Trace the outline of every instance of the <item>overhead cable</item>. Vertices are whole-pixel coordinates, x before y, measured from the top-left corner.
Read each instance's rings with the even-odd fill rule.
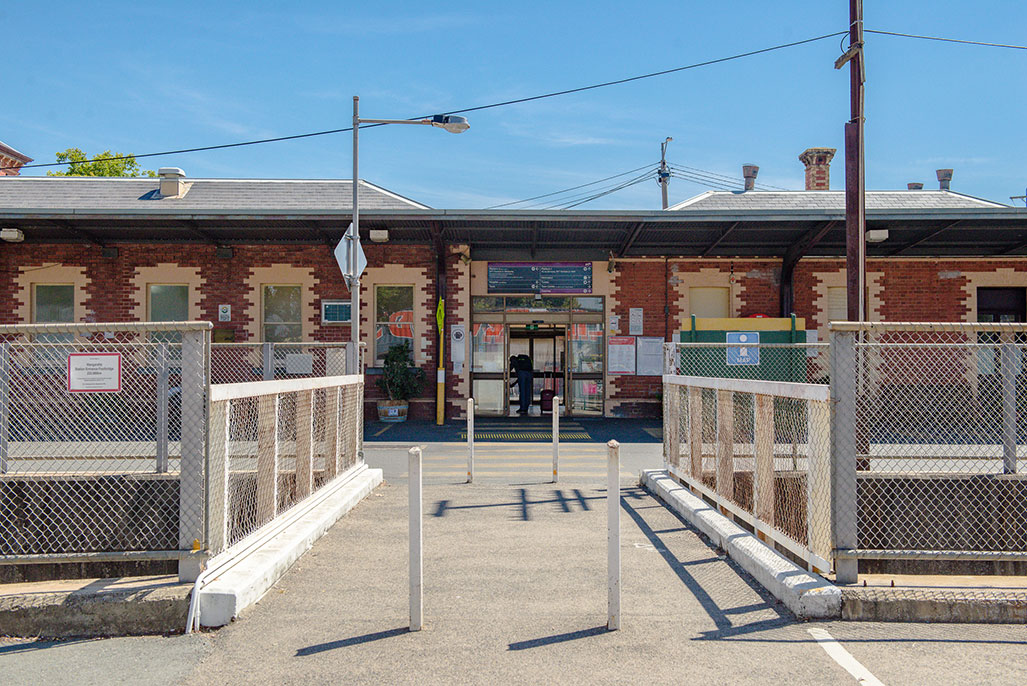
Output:
[[[1027,46],[1023,45],[1007,44],[977,41],[931,36],[868,29],[864,29],[864,33],[870,33],[875,34],[917,39],[956,43],[980,46],[1010,49],[1027,50]]]
[[[523,103],[602,88],[665,75],[744,58],[810,43],[845,34],[847,30],[832,33],[755,50],[650,73],[584,86],[488,104],[409,118],[415,120],[438,114],[459,114]],[[322,131],[233,143],[180,149],[149,153],[125,155],[120,158],[104,158],[89,160],[89,162],[106,161],[117,159],[138,159],[159,156],[207,151],[299,139],[347,132],[352,131],[352,127],[347,127]],[[36,168],[62,166],[73,164],[68,162],[28,164],[18,168]],[[367,128],[381,125],[371,123]],[[14,167],[0,167],[6,169]]]
[[[497,209],[523,203],[564,193],[600,183],[616,178],[640,171],[644,169],[653,167],[656,163],[654,162],[631,170],[610,176],[594,181],[558,191],[516,201],[491,206],[483,209]]]

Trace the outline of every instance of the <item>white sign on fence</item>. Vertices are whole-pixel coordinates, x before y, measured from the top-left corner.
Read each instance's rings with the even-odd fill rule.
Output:
[[[67,359],[67,391],[74,393],[104,393],[121,392],[121,353],[115,352],[107,353],[69,353]]]

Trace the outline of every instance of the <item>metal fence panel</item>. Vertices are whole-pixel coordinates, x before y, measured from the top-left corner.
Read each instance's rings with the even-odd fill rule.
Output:
[[[147,323],[135,324],[0,326],[0,562],[87,559],[90,554],[117,552],[150,553],[193,550],[193,543],[204,540],[204,496],[208,323]]]

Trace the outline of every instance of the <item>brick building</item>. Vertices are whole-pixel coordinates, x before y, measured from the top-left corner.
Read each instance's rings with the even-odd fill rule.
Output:
[[[460,417],[472,392],[482,413],[505,414],[510,408],[506,358],[521,351],[534,359],[539,388],[555,386],[574,416],[633,416],[659,413],[661,386],[658,374],[613,374],[609,338],[633,336],[638,343],[677,340],[692,315],[738,317],[799,315],[823,340],[828,320],[844,318],[844,193],[828,189],[831,149],[809,149],[800,158],[807,166],[807,191],[710,191],[665,211],[521,211],[433,209],[361,181],[361,234],[369,265],[362,279],[360,323],[370,375],[387,347],[398,340],[411,341],[417,363],[434,377],[439,341],[435,322],[438,298],[445,298],[446,415]],[[161,179],[11,177],[0,179],[0,227],[7,242],[0,244],[0,323],[211,319],[220,341],[347,341],[350,324],[329,312],[345,312],[349,295],[331,251],[350,223],[350,181],[188,179],[180,170],[162,170]],[[1027,285],[1027,211],[956,193],[947,187],[952,172],[941,169],[939,190],[868,191],[867,301],[871,319],[953,321],[1024,320]],[[435,416],[434,387],[411,405],[414,417]],[[373,408],[374,386],[368,385],[369,410]]]
[[[29,157],[0,141],[0,176],[16,176],[20,174],[21,167],[33,161],[33,159]]]

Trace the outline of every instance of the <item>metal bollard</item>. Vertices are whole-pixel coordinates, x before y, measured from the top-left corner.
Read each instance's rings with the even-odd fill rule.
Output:
[[[475,407],[473,398],[469,398],[467,409],[467,430],[468,452],[467,483],[473,483],[474,473],[474,414]]]
[[[421,631],[423,624],[423,565],[422,490],[422,451],[418,446],[409,450],[409,571],[410,596],[409,601],[410,631]]]
[[[621,572],[620,549],[620,508],[619,443],[612,439],[608,444],[608,477],[607,494],[608,516],[608,630],[619,630],[621,619]]]
[[[553,483],[558,483],[559,440],[559,405],[561,400],[559,396],[554,396],[552,400],[552,431],[553,467]]]

